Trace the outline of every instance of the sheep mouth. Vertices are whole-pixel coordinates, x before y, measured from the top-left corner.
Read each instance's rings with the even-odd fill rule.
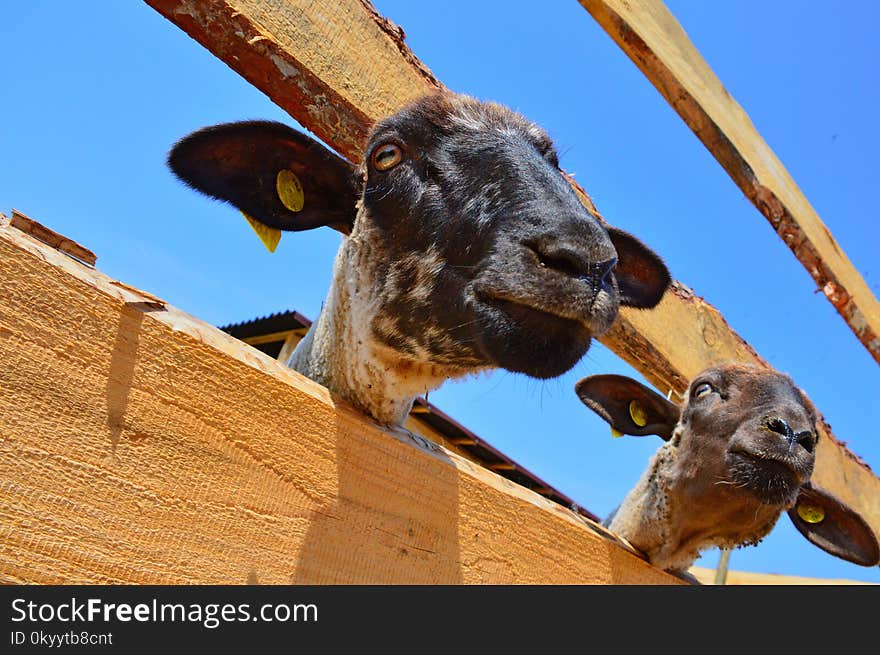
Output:
[[[741,448],[728,451],[726,458],[731,481],[738,487],[747,490],[765,504],[788,504],[793,502],[803,481],[802,471],[795,463],[763,453],[757,453]]]
[[[481,325],[478,334],[478,343],[487,359],[502,368],[541,379],[556,377],[570,370],[588,350],[593,334],[585,323],[562,315],[552,309],[498,297],[482,297],[475,305],[475,312]]]
[[[599,336],[608,330],[615,317],[614,312],[604,311],[604,307],[594,299],[592,303],[585,305],[571,297],[567,297],[568,303],[554,302],[549,298],[536,298],[520,296],[485,287],[478,287],[475,292],[479,300],[486,305],[517,318],[524,319],[523,322],[548,323],[556,322],[585,332],[592,337]]]

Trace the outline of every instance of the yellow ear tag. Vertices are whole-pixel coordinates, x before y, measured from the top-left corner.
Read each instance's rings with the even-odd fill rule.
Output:
[[[270,227],[248,215],[248,214],[242,211],[242,214],[269,252],[274,252],[281,238],[282,234],[281,230]]]
[[[610,429],[611,429],[611,433],[613,438],[618,438],[624,436],[624,433],[618,430],[612,426]]]
[[[812,524],[817,524],[823,521],[825,517],[825,511],[820,507],[807,504],[799,504],[797,508],[797,512],[800,518],[806,522]]]
[[[640,427],[645,427],[647,424],[647,414],[642,406],[636,401],[634,400],[629,403],[629,412],[632,419],[635,424]]]
[[[283,169],[278,172],[276,179],[276,189],[278,197],[287,209],[294,212],[298,212],[302,210],[304,205],[304,193],[302,185],[296,175],[290,169]]]

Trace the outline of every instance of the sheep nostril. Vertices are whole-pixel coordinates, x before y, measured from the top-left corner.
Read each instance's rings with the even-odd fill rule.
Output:
[[[777,433],[788,441],[790,442],[793,438],[793,432],[790,426],[784,419],[776,417],[769,417],[764,420],[763,425],[769,430]]]
[[[530,246],[537,256],[541,267],[552,269],[569,277],[580,279],[588,281],[596,291],[607,285],[612,271],[617,262],[616,258],[601,262],[591,262],[585,253],[579,250],[565,245],[541,245],[537,246]]]
[[[613,258],[604,262],[591,264],[591,276],[597,289],[601,289],[609,284],[609,279],[614,268],[618,261],[617,258]]]
[[[800,445],[809,453],[813,453],[816,441],[815,436],[811,431],[803,431],[795,434],[794,437],[794,442]]]
[[[575,249],[564,246],[545,246],[533,248],[538,257],[539,264],[543,267],[552,269],[571,277],[586,277],[590,275],[590,264],[586,257]]]

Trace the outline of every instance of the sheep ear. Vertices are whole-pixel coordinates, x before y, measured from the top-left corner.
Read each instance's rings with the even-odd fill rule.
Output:
[[[313,139],[281,123],[265,121],[247,121],[213,126],[196,131],[175,144],[168,156],[168,165],[177,177],[193,188],[209,196],[231,203],[246,214],[269,227],[290,231],[306,230],[326,225],[346,234],[350,233],[354,221],[359,183],[353,166]]]
[[[836,498],[813,487],[808,483],[802,487],[794,507],[788,511],[789,517],[801,534],[812,543],[830,554],[850,562],[864,566],[874,566],[880,563],[880,546],[874,532],[861,516]]]
[[[637,436],[657,435],[667,441],[671,438],[680,416],[680,408],[659,394],[629,377],[609,374],[584,377],[576,383],[575,390],[582,402],[610,424],[613,429],[621,433]]]
[[[672,281],[667,267],[659,256],[637,239],[628,233],[607,225],[609,236],[618,254],[618,261],[614,268],[614,273],[618,286],[621,304],[637,308],[652,308],[658,304]]]

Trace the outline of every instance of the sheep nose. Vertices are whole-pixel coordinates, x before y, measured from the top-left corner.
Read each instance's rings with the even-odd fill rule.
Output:
[[[541,243],[531,247],[537,255],[541,266],[555,270],[571,277],[586,280],[592,284],[594,291],[600,289],[608,283],[608,279],[617,261],[616,257],[600,262],[592,262],[584,251],[565,243]]]
[[[766,417],[763,422],[764,427],[782,436],[788,443],[790,449],[796,444],[803,446],[808,452],[812,452],[813,447],[815,443],[815,438],[812,431],[808,430],[795,432],[784,418],[776,417]]]

